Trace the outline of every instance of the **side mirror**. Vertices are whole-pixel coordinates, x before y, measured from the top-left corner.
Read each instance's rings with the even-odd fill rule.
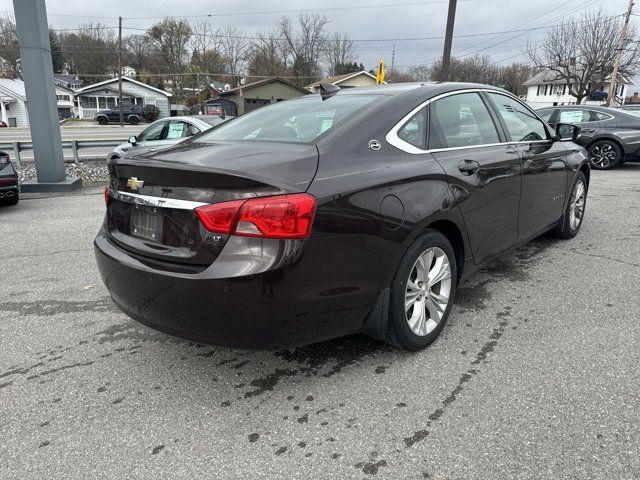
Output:
[[[137,137],[135,136],[131,136],[130,138],[129,136],[128,142],[133,146],[135,146],[137,142]]]
[[[555,127],[557,138],[561,141],[570,141],[575,142],[579,136],[581,132],[581,128],[578,126],[573,124],[557,123]]]

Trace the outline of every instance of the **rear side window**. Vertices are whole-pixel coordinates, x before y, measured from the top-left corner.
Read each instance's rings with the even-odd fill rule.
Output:
[[[477,93],[466,93],[447,96],[430,104],[429,149],[450,148],[480,145],[496,143],[500,141],[495,125],[483,101]]]
[[[612,118],[613,117],[609,115],[601,112],[598,112],[592,111],[592,113],[595,117],[596,120],[607,120]],[[640,113],[640,111],[636,110],[633,110],[628,112],[637,115]]]
[[[589,110],[575,109],[566,109],[560,111],[559,119],[559,123],[580,123],[587,122],[595,120],[595,118],[592,118],[592,114]]]
[[[423,108],[406,122],[403,127],[399,130],[397,134],[399,138],[408,143],[422,149],[425,149],[426,123],[426,107]]]
[[[488,95],[494,102],[505,124],[512,141],[536,141],[548,139],[548,133],[542,121],[540,121],[530,109],[519,102],[505,95],[494,93],[488,93]]]

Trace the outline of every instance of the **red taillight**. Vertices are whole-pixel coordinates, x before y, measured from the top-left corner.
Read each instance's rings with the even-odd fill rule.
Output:
[[[237,200],[235,201],[226,202],[199,207],[195,210],[202,223],[207,230],[220,233],[232,233],[239,208],[245,203],[245,200]]]
[[[104,198],[106,207],[108,207],[110,205],[111,201],[110,188],[108,184],[106,184],[104,190]]]
[[[316,198],[305,193],[299,194],[253,198],[246,200],[239,200],[204,206],[196,209],[196,213],[205,227],[209,230],[214,232],[266,238],[293,239],[307,238],[310,233],[316,206]]]

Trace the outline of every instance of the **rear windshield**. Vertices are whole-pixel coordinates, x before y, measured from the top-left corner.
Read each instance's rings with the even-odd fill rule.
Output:
[[[281,141],[299,143],[310,143],[323,134],[335,128],[344,120],[373,102],[378,97],[375,95],[337,95],[322,101],[320,94],[293,100],[280,102],[248,113],[220,126],[198,138],[198,142],[208,142],[234,140],[272,141]]]

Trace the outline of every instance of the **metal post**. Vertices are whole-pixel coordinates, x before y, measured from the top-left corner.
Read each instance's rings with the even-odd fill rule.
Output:
[[[13,5],[27,100],[27,105],[36,169],[37,178],[22,183],[22,191],[68,191],[82,186],[80,178],[66,178],[58,115],[45,0],[14,0]]]
[[[123,117],[122,96],[122,18],[120,15],[119,19],[118,52],[118,87],[119,95],[118,99],[119,115],[120,126],[123,127],[124,125]]]
[[[606,106],[610,106],[611,100],[615,93],[615,88],[617,80],[617,76],[620,64],[621,56],[625,45],[629,22],[633,6],[633,0],[629,0],[628,8],[625,17],[624,23],[620,35],[616,51],[613,69],[611,76],[608,94],[606,101]]]
[[[17,166],[21,169],[22,165],[20,154],[20,142],[13,142],[13,148],[14,156]]]
[[[453,33],[457,1],[458,0],[449,0],[449,4],[447,22],[446,28],[444,49],[442,63],[441,81],[448,81]]]
[[[75,164],[79,164],[78,144],[78,141],[76,140],[72,140],[71,146],[74,159]]]

